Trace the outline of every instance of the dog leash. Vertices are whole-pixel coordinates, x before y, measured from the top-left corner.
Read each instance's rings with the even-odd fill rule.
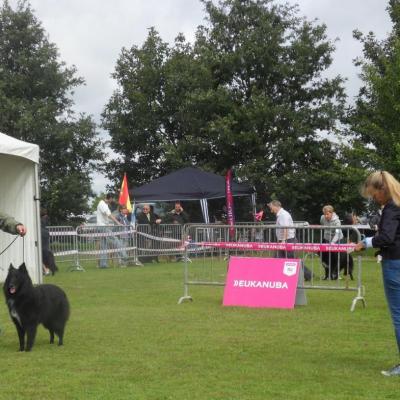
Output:
[[[0,254],[1,255],[17,240],[19,236],[18,234],[11,242]],[[24,246],[22,247],[24,248]],[[24,253],[24,249],[23,250]]]
[[[22,251],[23,259],[23,264],[25,261],[25,236],[22,237],[23,241]]]

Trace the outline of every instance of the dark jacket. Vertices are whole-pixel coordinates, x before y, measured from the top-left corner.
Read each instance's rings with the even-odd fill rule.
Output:
[[[50,233],[48,228],[49,224],[49,220],[47,215],[45,215],[41,217],[41,233],[42,249],[45,250],[50,250]]]
[[[143,224],[148,224],[152,225],[156,224],[156,220],[160,218],[159,217],[157,214],[151,213],[150,214],[150,221],[148,218],[146,214],[142,212],[138,214],[136,221],[136,223],[140,225]]]
[[[400,207],[396,206],[391,200],[383,207],[381,218],[378,225],[378,231],[372,240],[373,247],[380,248],[380,255],[385,259],[400,259]]]
[[[170,212],[168,216],[168,222],[174,224],[178,224],[183,225],[189,222],[189,218],[188,214],[184,211],[182,211],[179,213],[178,213],[174,210]]]

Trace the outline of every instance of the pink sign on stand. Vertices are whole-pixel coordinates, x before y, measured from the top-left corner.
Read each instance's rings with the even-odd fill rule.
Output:
[[[230,306],[261,307],[270,308],[284,308],[289,309],[294,307],[299,270],[300,270],[300,259],[257,258],[243,257],[230,257],[229,266],[224,293],[223,306]]]

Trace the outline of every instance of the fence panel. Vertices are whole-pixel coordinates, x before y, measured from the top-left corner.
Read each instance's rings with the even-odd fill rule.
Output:
[[[182,234],[183,225],[175,224],[166,224],[152,225],[144,224],[142,225],[137,225],[136,230],[138,253],[139,260],[142,262],[157,261],[159,256],[168,256],[183,257],[185,251],[184,242]]]
[[[50,249],[53,253],[55,257],[57,263],[67,263],[75,265],[78,265],[77,233],[75,228],[71,226],[50,226],[46,228],[48,228],[50,237]]]
[[[79,262],[86,261],[95,260],[100,268],[106,268],[110,265],[124,267],[128,265],[141,265],[138,261],[137,254],[136,236],[134,226],[128,226],[113,225],[105,226],[97,226],[92,225],[88,226],[81,226],[77,228],[77,234],[78,258]]]
[[[330,244],[324,242],[324,235],[327,231],[338,229],[334,227],[311,226],[306,223],[298,223],[293,226],[287,227],[279,227],[275,225],[256,224],[252,225],[246,224],[236,225],[232,227],[225,225],[216,225],[192,224],[186,225],[183,235],[187,239],[186,246],[186,257],[192,259],[192,264],[186,261],[184,277],[184,296],[178,301],[191,300],[189,293],[189,285],[224,285],[227,271],[227,261],[231,255],[262,257],[298,258],[302,260],[302,266],[305,282],[299,285],[299,289],[344,290],[358,292],[352,303],[351,310],[353,310],[357,301],[361,301],[365,307],[364,290],[361,281],[361,256],[353,257],[350,252],[354,246],[350,242],[356,243],[361,239],[359,231],[352,226],[341,226],[342,238],[340,244]],[[295,228],[295,239],[287,243],[278,242],[276,238],[276,229],[292,229]]]

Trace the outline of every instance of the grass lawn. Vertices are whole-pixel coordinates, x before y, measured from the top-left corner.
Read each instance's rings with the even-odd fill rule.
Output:
[[[372,260],[363,264],[363,282],[366,287],[367,309],[358,304],[354,314],[349,311],[355,292],[321,291],[314,290],[306,291],[309,305],[291,310],[228,308],[221,307],[223,287],[196,286],[189,288],[194,301],[178,305],[177,301],[183,294],[183,263],[163,263],[123,269],[98,270],[94,264],[85,264],[86,272],[68,272],[67,265],[54,277],[46,277],[46,282],[58,284],[67,292],[71,305],[71,317],[68,323],[63,347],[48,344],[48,332],[40,326],[32,353],[19,353],[16,331],[8,316],[5,304],[0,308],[2,333],[0,337],[0,399],[82,399],[209,400],[324,399],[375,400],[399,398],[400,379],[382,377],[379,370],[392,366],[398,359],[393,330],[384,298],[379,265]]]

